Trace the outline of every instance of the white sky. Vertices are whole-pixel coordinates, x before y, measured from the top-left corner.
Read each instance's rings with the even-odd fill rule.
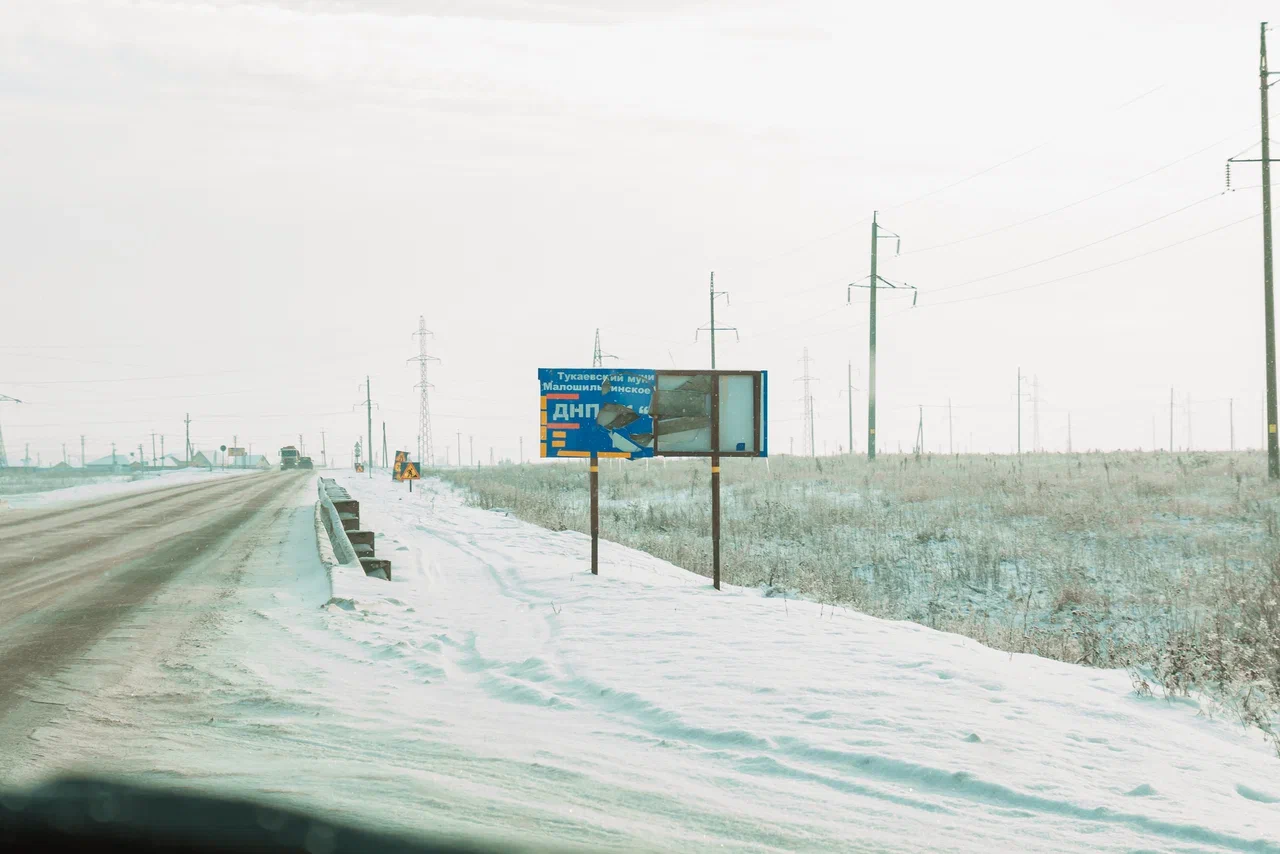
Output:
[[[866,291],[847,306],[844,284],[868,274],[869,213],[903,237],[901,258],[883,241],[881,275],[920,287],[919,307],[883,299],[878,358],[881,449],[911,448],[922,403],[927,447],[947,448],[946,401],[953,400],[956,449],[1010,451],[1014,443],[1016,369],[1041,380],[1041,444],[1062,449],[1070,410],[1075,448],[1147,447],[1168,444],[1169,386],[1176,387],[1175,444],[1186,445],[1188,394],[1195,447],[1228,446],[1227,400],[1234,397],[1238,445],[1262,443],[1261,229],[1257,163],[1238,166],[1223,196],[1223,162],[1258,139],[1257,28],[1267,3],[970,3],[733,2],[212,0],[200,3],[21,0],[0,5],[0,276],[4,280],[0,391],[29,402],[0,408],[9,458],[77,456],[82,432],[91,458],[165,434],[167,450],[181,449],[184,412],[201,449],[239,439],[271,454],[301,433],[345,462],[365,422],[358,385],[369,373],[391,447],[413,447],[417,416],[414,328],[421,313],[431,329],[437,452],[473,436],[478,457],[537,454],[537,367],[589,366],[594,329],[627,367],[706,366],[707,273],[732,296],[716,317],[742,333],[720,337],[719,366],[769,369],[772,451],[801,449],[801,348],[813,356],[819,451],[847,444],[846,362],[866,387]],[[1173,163],[1159,172],[1059,213],[963,243],[919,251],[1048,212]],[[1128,258],[1241,221],[1183,245],[1062,282],[1005,293]],[[1061,258],[1036,263],[1196,203],[1192,208]],[[864,451],[865,395],[856,391],[855,445]],[[1023,446],[1033,445],[1031,404],[1025,405]]]

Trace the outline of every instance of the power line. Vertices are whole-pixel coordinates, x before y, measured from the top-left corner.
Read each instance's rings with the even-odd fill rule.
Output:
[[[1223,197],[1224,192],[1217,192],[1208,196],[1139,224],[1108,235],[1098,239],[1048,257],[999,272],[930,290],[930,294],[934,294],[988,280],[1050,262],[1098,245],[1121,236],[1131,233],[1212,200]]]
[[[1152,176],[1206,152],[1258,125],[1254,123],[1248,127],[1234,132],[1214,142],[1156,168],[1097,192],[1048,211],[991,229],[942,243],[930,245],[908,251],[905,255],[914,255],[956,245],[1009,230],[1062,212],[1106,195]]]
[[[923,307],[929,308],[994,297],[1054,284],[1124,264],[1200,239],[1260,217],[1262,214],[1253,214],[1212,229],[1145,252],[1089,269],[1043,281],[999,291],[940,302],[928,303]]]

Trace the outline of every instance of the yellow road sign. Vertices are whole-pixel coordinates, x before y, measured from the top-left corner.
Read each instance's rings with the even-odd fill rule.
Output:
[[[400,480],[413,480],[420,479],[417,464],[406,461],[403,466],[400,472]]]

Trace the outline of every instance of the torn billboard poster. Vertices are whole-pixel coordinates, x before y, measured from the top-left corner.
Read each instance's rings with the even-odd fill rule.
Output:
[[[656,372],[648,369],[594,368],[570,368],[566,369],[539,369],[540,395],[540,454],[544,457],[587,457],[594,453],[600,456],[636,459],[653,456],[653,421],[650,413]]]

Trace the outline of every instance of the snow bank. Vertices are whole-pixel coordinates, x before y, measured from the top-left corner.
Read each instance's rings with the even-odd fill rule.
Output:
[[[447,488],[427,480],[411,495],[399,484],[347,474],[338,479],[360,502],[365,526],[386,533],[377,549],[396,560],[396,579],[353,594],[349,609],[331,611],[328,625],[381,666],[361,672],[397,698],[388,718],[409,721],[470,758],[468,768],[434,770],[474,797],[541,813],[565,827],[563,838],[683,850],[719,845],[735,850],[1121,851],[1143,849],[1280,851],[1280,763],[1257,736],[1231,723],[1203,718],[1193,704],[1137,697],[1124,672],[1095,670],[988,649],[967,638],[739,588],[715,592],[709,581],[634,550],[602,542],[599,578],[589,575],[589,541],[578,533],[546,531],[496,513],[467,508]],[[496,762],[503,779],[486,776]]]

